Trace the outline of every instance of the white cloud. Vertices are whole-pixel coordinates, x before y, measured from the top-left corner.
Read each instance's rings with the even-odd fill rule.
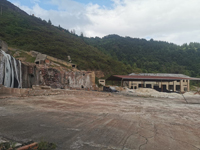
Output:
[[[191,39],[196,42],[200,41],[198,34],[200,31],[199,27],[200,25],[200,9],[199,10],[200,1],[198,0],[185,1],[181,0],[124,0],[122,5],[119,0],[115,0],[116,4],[114,10],[108,10],[102,9],[96,6],[89,6],[87,9],[87,14],[90,19],[93,23],[93,25],[86,28],[86,35],[91,36],[97,35],[102,36],[111,33],[116,33],[123,36],[139,37],[142,38],[147,37],[151,37],[157,40],[163,40],[180,44],[191,41]]]
[[[176,43],[181,44],[188,42],[200,42],[200,27],[200,8],[199,10],[200,1],[198,0],[130,0],[113,0],[113,8],[100,7],[100,6],[96,4],[92,4],[84,5],[80,3],[76,2],[72,0],[51,0],[50,4],[58,6],[58,10],[45,10],[37,3],[31,8],[21,6],[21,8],[28,12],[32,11],[35,15],[41,18],[46,20],[51,19],[52,23],[56,25],[60,25],[67,29],[75,29],[78,33],[83,32],[87,36],[99,36],[101,37],[110,34],[118,34],[124,36],[136,37],[143,38],[147,37],[152,38],[158,40],[162,40]],[[35,2],[38,0],[34,0]]]

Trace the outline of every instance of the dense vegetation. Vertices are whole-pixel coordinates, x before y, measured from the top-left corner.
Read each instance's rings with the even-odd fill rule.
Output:
[[[0,13],[0,39],[1,39],[7,42],[9,46],[28,51],[33,50],[38,51],[67,61],[67,56],[70,55],[73,62],[78,65],[79,69],[90,70],[99,70],[103,71],[106,75],[115,74],[126,74],[132,71],[130,67],[126,65],[119,61],[115,60],[92,46],[85,43],[81,37],[75,35],[74,31],[70,32],[62,27],[56,27],[52,25],[50,19],[48,22],[39,18],[29,15],[15,6],[9,2],[5,0],[0,0],[0,8],[2,7],[3,12],[2,15]]]
[[[116,60],[118,60],[126,64],[131,66],[135,71],[142,72],[150,72],[159,73],[157,72],[166,73],[180,73],[196,77],[200,77],[200,44],[198,43],[182,44],[184,45],[180,46],[170,43],[159,41],[155,41],[152,39],[149,41],[142,39],[126,37],[121,37],[117,35],[109,35],[102,38],[85,38],[85,41],[89,44],[97,48],[106,54],[112,57]]]

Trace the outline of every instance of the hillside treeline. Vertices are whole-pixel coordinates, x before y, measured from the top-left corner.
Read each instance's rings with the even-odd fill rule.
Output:
[[[109,35],[102,38],[85,38],[85,41],[89,44],[95,47],[116,60],[120,61],[127,65],[129,65],[137,72],[168,73],[180,73],[196,77],[200,77],[200,43],[196,43],[184,44],[180,46],[175,44],[161,41],[155,41],[152,39],[148,41],[144,39],[133,38],[127,37],[121,37],[117,35]]]

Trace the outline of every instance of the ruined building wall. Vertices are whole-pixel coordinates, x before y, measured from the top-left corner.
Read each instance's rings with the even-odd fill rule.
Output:
[[[95,85],[95,74],[94,72],[80,71],[74,71],[76,72],[71,71],[67,72],[60,70],[58,69],[60,68],[54,68],[42,67],[38,65],[34,65],[28,64],[23,63],[22,68],[22,72],[23,76],[22,79],[23,87],[26,88],[30,88],[34,85],[49,86],[52,88],[58,88],[62,89],[65,88],[84,89],[94,89]]]
[[[23,75],[22,80],[24,89],[25,88],[30,88],[34,85],[49,86],[51,86],[53,88],[64,88],[65,85],[63,84],[65,83],[64,79],[64,73],[56,69],[52,68],[48,68],[40,67],[36,65],[32,64],[23,63],[22,68]]]
[[[22,84],[23,88],[31,88],[33,84],[34,85],[39,85],[39,71],[35,64],[22,63]]]
[[[29,63],[25,62],[21,63],[21,61],[17,60],[13,57],[1,50],[0,51],[0,84],[1,84],[7,87],[16,88],[32,88],[33,85],[50,86],[53,88],[64,88],[85,89],[94,89],[95,85],[95,73],[91,71],[70,71],[66,72],[66,70],[61,68],[62,67],[49,67],[45,65],[47,64],[41,65],[37,65],[34,63]]]
[[[49,59],[50,60],[58,63],[69,67],[72,67],[72,65],[75,65],[76,68],[76,65],[66,61],[52,57],[47,55],[47,59]]]
[[[65,87],[65,76],[64,72],[58,70],[54,68],[41,68],[39,69],[40,81],[40,85],[44,85],[51,86],[53,88],[61,88],[61,89]]]
[[[66,88],[70,88],[83,89],[94,89],[95,83],[95,74],[94,72],[80,71],[77,71],[73,72],[66,72],[66,77],[64,78],[66,78],[65,82]]]

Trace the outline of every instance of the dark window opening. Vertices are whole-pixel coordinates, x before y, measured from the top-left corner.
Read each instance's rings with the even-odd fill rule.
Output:
[[[82,75],[85,76],[85,74]]]
[[[136,85],[135,87],[134,85],[134,89],[137,89]]]
[[[180,85],[176,85],[176,91],[180,91]]]
[[[82,84],[81,88],[83,89],[84,87]]]
[[[143,87],[143,85],[141,84],[139,84],[139,87]]]
[[[131,89],[133,89],[133,86],[131,86]]]
[[[151,84],[146,84],[146,88],[152,88]]]
[[[158,91],[160,91],[160,89],[158,85],[155,85],[153,88]]]
[[[170,91],[174,91],[174,86],[173,85],[169,85],[169,89]]]
[[[161,85],[161,88],[162,92],[166,92],[167,91],[166,86],[167,85]]]
[[[36,61],[38,62],[34,62],[37,64],[39,64],[39,61]]]

